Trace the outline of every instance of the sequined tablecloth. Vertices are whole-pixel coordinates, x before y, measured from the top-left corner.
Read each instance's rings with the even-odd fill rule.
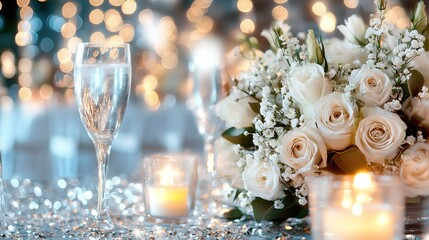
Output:
[[[95,235],[75,230],[84,223],[85,219],[92,216],[91,210],[96,205],[95,179],[71,180],[61,179],[54,183],[43,183],[33,182],[28,179],[21,180],[12,179],[4,183],[4,191],[5,205],[4,209],[5,223],[0,232],[0,239],[301,239],[309,239],[308,225],[301,222],[289,222],[279,226],[268,223],[262,223],[258,224],[251,220],[238,221],[234,222],[211,216],[204,211],[202,207],[197,202],[196,215],[183,224],[155,224],[146,219],[142,202],[142,183],[130,182],[126,178],[114,177],[105,182],[108,190],[107,204],[113,219],[119,225],[126,227],[127,231],[117,232],[113,231],[105,235]]]

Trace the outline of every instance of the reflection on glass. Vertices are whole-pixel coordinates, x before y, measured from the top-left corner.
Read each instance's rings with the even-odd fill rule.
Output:
[[[193,85],[190,107],[195,116],[199,132],[203,136],[205,143],[205,149],[204,161],[199,165],[205,168],[200,169],[202,182],[199,184],[208,191],[201,194],[209,194],[210,192],[211,175],[214,169],[214,162],[213,141],[220,131],[221,123],[220,119],[216,116],[214,106],[222,97],[221,66],[220,67],[221,53],[222,55],[220,44],[217,39],[207,39],[196,46],[193,58],[189,67],[192,75]]]
[[[95,220],[91,222],[89,227],[91,231],[100,232],[113,229],[114,226],[105,207],[104,194],[105,196],[105,182],[107,170],[107,166],[112,142],[119,130],[129,98],[131,83],[131,69],[130,50],[128,44],[112,44],[114,45],[82,43],[78,45],[76,54],[75,69],[74,75],[75,79],[75,84],[74,88],[79,112],[83,124],[94,144],[96,149],[98,165],[98,202]]]

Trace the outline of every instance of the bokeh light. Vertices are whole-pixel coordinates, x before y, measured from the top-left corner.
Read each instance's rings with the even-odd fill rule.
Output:
[[[250,34],[251,33],[255,30],[255,26],[254,22],[250,19],[246,18],[247,19],[243,19],[240,24],[240,30],[244,33]]]
[[[117,35],[114,35],[110,37],[109,38],[108,42],[113,43],[123,43],[124,41],[121,36]]]
[[[32,60],[28,58],[21,58],[18,63],[18,70],[23,73],[29,73],[31,71],[32,67],[33,63],[32,65]]]
[[[145,76],[143,80],[143,84],[144,90],[153,90],[157,87],[158,83],[158,82],[157,78],[153,75],[152,75],[148,74],[150,75]]]
[[[18,0],[16,1],[18,6],[22,8],[22,7],[27,6],[30,2],[30,0]]]
[[[90,37],[90,42],[95,43],[100,43],[105,42],[105,35],[101,32],[97,32],[99,31],[92,33]]]
[[[46,100],[51,98],[53,94],[53,90],[52,86],[47,84],[43,84],[40,88],[39,90],[39,94],[41,98]]]
[[[246,13],[251,11],[253,7],[253,4],[251,0],[238,0],[237,3],[237,8],[240,12],[244,12]]]
[[[30,87],[32,84],[33,80],[31,74],[27,73],[21,73],[20,75],[19,73],[18,81],[19,85],[23,87]]]
[[[113,6],[117,6],[115,7],[121,6],[124,1],[125,0],[109,0],[109,3]]]
[[[324,16],[322,15],[326,14],[327,9],[326,8],[325,4],[323,2],[317,1],[319,2],[315,2],[312,6],[312,10],[315,15],[320,16]]]
[[[34,13],[32,8],[28,6],[23,6],[20,10],[20,17],[24,20],[30,20],[33,16]]]
[[[122,25],[122,17],[120,13],[116,10],[114,9],[110,9],[105,13],[104,18],[104,20],[106,27],[107,30],[111,32],[115,32],[119,31],[119,30]]]
[[[75,53],[76,52],[77,44],[82,42],[82,40],[80,38],[76,37],[72,37],[69,41],[67,45],[67,46],[71,53]]]
[[[73,2],[68,2],[64,4],[62,8],[62,15],[66,18],[71,18],[75,16],[77,12],[77,7],[75,3]]]
[[[344,0],[344,4],[347,8],[351,8],[352,9],[357,7],[359,3],[359,1],[357,0]]]
[[[16,73],[15,60],[15,55],[10,51],[5,51],[0,55],[1,63],[2,73],[4,77],[8,78],[12,78]]]
[[[211,31],[213,27],[213,22],[212,18],[211,18],[207,16],[203,16],[203,17],[200,21],[196,23],[196,28],[202,33],[207,33]]]
[[[31,43],[32,39],[32,37],[30,33],[25,31],[19,31],[15,36],[15,43],[19,46],[25,46]]]
[[[396,24],[399,28],[403,29],[410,26],[411,23],[406,12],[402,7],[398,6],[393,6],[386,14],[386,19],[389,23],[394,24]]]
[[[105,0],[89,0],[89,1],[92,6],[96,7],[100,6],[103,2]]]
[[[23,88],[20,88],[18,93],[20,100],[22,100],[24,102],[29,102],[32,98],[32,92],[30,88],[26,87],[21,87]]]
[[[91,23],[96,25],[102,23],[104,19],[104,15],[103,11],[102,11],[99,9],[95,9],[91,11],[89,15],[89,19]]]
[[[328,33],[333,32],[336,28],[336,18],[334,14],[330,12],[328,12],[322,16],[319,23],[321,30]]]
[[[121,7],[122,12],[127,15],[131,15],[132,14],[136,11],[137,7],[137,3],[133,0],[127,0],[125,1],[124,1]]]
[[[282,21],[287,19],[288,17],[288,11],[285,7],[281,6],[276,6],[272,11],[272,15],[275,20],[279,20]]]
[[[66,22],[61,28],[61,33],[64,38],[69,38],[73,37],[76,33],[76,26],[71,22]]]
[[[124,42],[131,42],[133,40],[134,36],[134,26],[128,23],[122,26],[119,32],[120,37],[122,38]]]

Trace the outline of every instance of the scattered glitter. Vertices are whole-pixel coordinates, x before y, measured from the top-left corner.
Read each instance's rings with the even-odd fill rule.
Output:
[[[12,178],[10,181],[11,185],[16,188],[19,186],[19,180],[15,178]]]
[[[53,207],[56,211],[57,210],[61,208],[61,203],[59,201],[55,201],[57,202],[54,202]]]
[[[57,182],[58,187],[62,189],[65,189],[67,186],[67,182],[63,179],[59,179]]]
[[[94,194],[90,191],[86,191],[84,194],[84,198],[88,200],[92,199],[93,195]]]
[[[257,224],[253,221],[241,222],[232,222],[210,217],[201,210],[205,207],[198,200],[195,213],[199,213],[197,217],[189,219],[188,223],[175,225],[167,224],[156,224],[145,216],[142,201],[143,196],[141,183],[129,183],[127,179],[116,177],[111,180],[112,187],[106,195],[107,203],[111,216],[119,224],[132,230],[115,229],[109,232],[77,231],[85,222],[87,218],[93,218],[96,213],[95,208],[97,201],[94,195],[96,181],[69,179],[60,179],[52,186],[32,182],[28,179],[21,181],[15,178],[10,181],[10,185],[6,183],[7,194],[5,195],[7,206],[10,212],[6,216],[7,230],[0,232],[0,239],[128,239],[132,240],[136,239],[243,239],[267,237],[267,239],[303,239],[301,238],[290,238],[293,230],[301,229],[295,234],[308,237],[308,228],[298,228],[290,223],[286,224],[294,229],[288,232],[285,226],[276,226],[269,223],[263,223]]]
[[[42,189],[40,187],[36,186],[35,188],[34,186],[34,191],[33,191],[35,196],[39,197],[42,196]]]

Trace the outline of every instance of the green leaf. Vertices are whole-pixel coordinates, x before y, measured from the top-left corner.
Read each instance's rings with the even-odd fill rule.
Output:
[[[255,222],[260,222],[264,220],[271,221],[276,223],[280,223],[291,217],[303,217],[307,215],[308,211],[306,207],[299,205],[296,201],[295,196],[291,195],[288,195],[283,198],[282,202],[284,205],[284,209],[278,209],[274,208],[274,205],[272,201],[268,201],[261,198],[256,198],[251,203],[253,210]]]
[[[336,153],[332,158],[332,162],[342,171],[346,174],[352,174],[367,168],[367,164],[365,156],[356,146],[352,146],[341,152]]]
[[[411,73],[411,77],[408,82],[408,88],[410,95],[414,97],[417,96],[420,91],[421,91],[424,84],[424,77],[420,72],[416,70],[412,70]]]
[[[251,134],[246,135],[244,134],[246,131],[250,133],[254,133],[254,128],[250,127],[244,128],[238,128],[232,127],[222,132],[222,137],[223,137],[229,141],[234,144],[238,144],[245,148],[249,148],[254,146],[253,142],[253,138]]]
[[[260,112],[260,103],[258,102],[250,102],[248,103],[251,108],[253,112],[259,114]]]
[[[233,201],[236,201],[238,197],[242,191],[241,189],[236,189],[233,197]]]
[[[426,27],[426,28],[423,34],[425,36],[424,47],[425,51],[429,51],[429,23]]]
[[[233,220],[242,218],[244,214],[237,208],[235,208],[229,211],[224,213],[223,216],[225,219],[229,220]]]

